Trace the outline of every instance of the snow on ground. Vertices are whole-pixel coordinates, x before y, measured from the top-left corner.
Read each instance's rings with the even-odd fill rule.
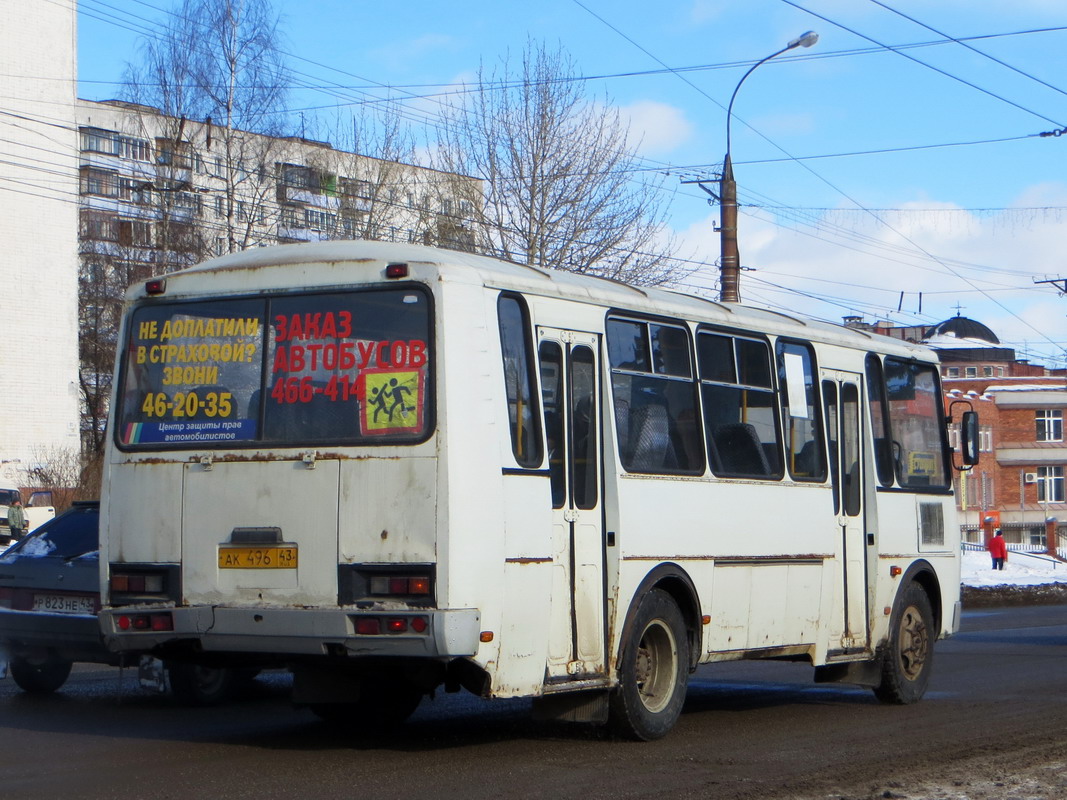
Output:
[[[1003,571],[991,569],[991,559],[985,551],[967,549],[963,551],[961,581],[964,586],[985,587],[1008,585],[1021,586],[1032,586],[1059,583],[1067,583],[1067,562],[1057,561],[1043,554],[1032,554],[1010,551]]]

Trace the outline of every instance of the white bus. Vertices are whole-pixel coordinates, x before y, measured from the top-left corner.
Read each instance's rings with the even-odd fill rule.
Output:
[[[546,717],[609,723],[623,735],[648,740],[667,733],[681,710],[689,675],[700,663],[772,657],[811,662],[818,678],[868,685],[886,702],[915,702],[928,686],[934,641],[959,628],[960,549],[937,357],[926,348],[794,316],[427,247],[365,242],[335,242],[260,249],[227,256],[132,288],[122,327],[102,508],[103,630],[111,648],[212,665],[285,664],[294,672],[294,700],[324,717],[368,726],[402,720],[438,685],[491,697],[533,697],[535,712]]]

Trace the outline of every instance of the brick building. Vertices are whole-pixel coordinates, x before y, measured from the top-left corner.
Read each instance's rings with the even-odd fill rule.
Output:
[[[880,324],[865,324],[858,318],[846,318],[845,325],[929,345],[939,353],[947,408],[957,417],[964,403],[978,412],[980,420],[980,463],[970,471],[956,474],[957,494],[965,534],[971,541],[981,541],[982,518],[996,518],[1010,544],[1045,547],[1048,520],[1053,518],[1062,538],[1067,536],[1067,492],[1065,486],[1067,451],[1063,423],[1067,405],[1067,369],[1050,369],[1016,357],[1014,349],[1003,345],[993,331],[980,322],[959,315],[932,326],[892,327]],[[958,447],[958,431],[949,430],[953,445]]]
[[[1067,443],[1064,439],[1063,420],[1067,404],[1067,371],[1046,368],[1016,357],[1014,349],[1002,345],[994,333],[982,323],[958,315],[931,328],[922,340],[939,352],[947,404],[969,402],[979,414],[981,462],[971,471],[957,475],[959,503],[970,539],[978,541],[982,535],[976,530],[985,516],[997,518],[1010,544],[1045,546],[1048,519],[1067,526],[1067,499],[1064,480],[1067,467]]]

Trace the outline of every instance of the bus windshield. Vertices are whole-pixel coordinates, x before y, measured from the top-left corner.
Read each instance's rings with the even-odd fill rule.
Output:
[[[944,456],[945,450],[941,406],[936,367],[887,356],[885,360],[885,380],[890,424],[894,440],[893,444],[898,480],[901,486],[910,488],[931,487],[947,487],[948,481]]]
[[[404,288],[185,302],[146,303],[135,308],[129,319],[115,436],[121,448],[283,445],[313,443],[396,443],[422,440],[430,431],[431,362],[429,298],[421,289]]]

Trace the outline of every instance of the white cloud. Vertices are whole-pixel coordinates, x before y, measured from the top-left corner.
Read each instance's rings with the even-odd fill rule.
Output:
[[[1049,184],[1030,187],[1009,210],[975,212],[928,200],[902,204],[898,212],[879,212],[886,224],[857,211],[830,211],[808,224],[774,220],[766,213],[744,210],[739,221],[739,248],[743,267],[739,289],[743,302],[789,310],[837,322],[850,313],[862,313],[868,321],[887,318],[895,324],[928,324],[955,315],[957,302],[962,314],[987,324],[1005,344],[1019,350],[1019,356],[1047,366],[1062,366],[1067,336],[1067,304],[1050,285],[1034,284],[1034,279],[1062,276],[1063,231],[1067,218],[1067,185]],[[703,220],[677,233],[683,252],[692,251],[713,266],[719,256],[718,209]],[[711,266],[706,283],[713,282],[718,268]]]
[[[658,101],[644,100],[618,108],[621,119],[629,127],[629,141],[638,147],[639,154],[648,156],[666,155],[689,140],[693,133],[693,127],[681,109]]]

